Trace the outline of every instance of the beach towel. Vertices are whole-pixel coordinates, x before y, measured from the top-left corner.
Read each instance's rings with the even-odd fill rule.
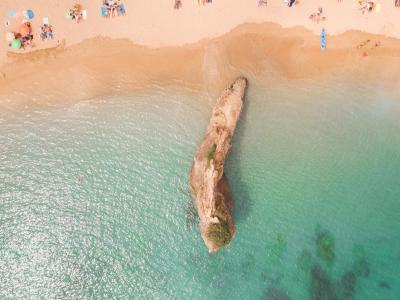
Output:
[[[120,14],[123,14],[123,16],[126,12],[124,6],[123,2],[122,4],[121,2],[119,5],[119,10]]]
[[[15,13],[13,9],[10,9],[9,12],[9,17],[14,17]]]
[[[49,25],[49,21],[48,17],[45,17],[45,19],[44,17],[42,21],[43,25]]]
[[[326,29],[322,28],[320,38],[320,45],[321,51],[325,51],[326,49],[326,35],[325,30]]]
[[[87,18],[87,10],[82,10],[82,17],[85,21]]]
[[[107,17],[107,7],[106,6],[102,6],[101,9],[101,16],[103,17]]]

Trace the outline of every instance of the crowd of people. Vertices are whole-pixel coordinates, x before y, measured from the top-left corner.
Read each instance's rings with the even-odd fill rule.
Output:
[[[81,4],[78,3],[74,5],[72,9],[71,9],[64,15],[66,19],[68,19],[75,20],[77,24],[78,23],[81,22],[82,18],[83,20],[86,13],[87,12],[83,10]]]
[[[360,4],[360,9],[362,12],[362,13],[375,11],[379,12],[381,8],[381,4],[378,1],[374,0],[358,0],[359,6]],[[395,4],[396,6],[396,3]]]
[[[112,17],[123,15],[127,14],[126,13],[124,4],[119,0],[103,0],[103,4],[101,8],[101,12],[102,16],[107,18]]]
[[[33,37],[31,23],[28,21],[24,20],[20,27],[18,31],[14,32],[9,32],[6,37],[9,42],[9,46],[16,49],[20,49],[20,48],[24,49],[27,47],[32,45]]]

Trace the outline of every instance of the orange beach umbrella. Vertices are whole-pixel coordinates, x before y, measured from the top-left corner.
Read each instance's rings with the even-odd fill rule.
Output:
[[[25,36],[30,34],[31,32],[31,31],[28,25],[26,24],[22,24],[20,27],[19,31],[22,36]]]

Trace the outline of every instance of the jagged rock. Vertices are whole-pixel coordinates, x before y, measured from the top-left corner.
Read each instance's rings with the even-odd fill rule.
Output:
[[[206,135],[195,156],[190,175],[190,184],[200,220],[200,232],[205,243],[210,252],[214,252],[226,245],[231,241],[234,235],[234,226],[232,214],[232,198],[229,190],[228,181],[224,173],[224,163],[231,148],[231,140],[242,110],[244,96],[247,85],[247,79],[240,77],[230,86],[226,89],[217,101],[213,110],[211,119],[207,128]]]

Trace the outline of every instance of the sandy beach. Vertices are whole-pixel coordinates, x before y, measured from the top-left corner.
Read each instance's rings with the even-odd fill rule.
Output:
[[[256,1],[234,0],[219,1],[199,7],[194,1],[184,1],[180,10],[174,10],[172,1],[161,1],[156,5],[149,2],[124,1],[127,15],[107,19],[100,16],[101,1],[80,1],[89,18],[78,24],[63,17],[64,13],[74,5],[74,1],[17,1],[6,0],[1,3],[2,21],[10,20],[10,27],[1,26],[0,35],[5,36],[7,30],[17,29],[22,19],[6,17],[10,8],[16,12],[31,9],[36,13],[32,23],[35,47],[24,50],[12,50],[5,41],[0,44],[0,103],[7,106],[22,103],[44,103],[52,99],[86,99],[101,95],[127,91],[147,84],[178,83],[199,89],[207,88],[215,96],[221,87],[241,73],[261,74],[272,69],[290,77],[320,76],[331,70],[360,69],[373,76],[381,73],[392,84],[398,84],[397,74],[400,63],[400,23],[395,21],[400,17],[400,9],[395,8],[393,1],[381,1],[381,11],[362,14],[357,2],[332,2],[310,1],[290,7],[280,1],[269,1],[268,7],[258,7]],[[46,16],[54,29],[55,39],[51,41],[41,41],[37,36],[42,20]],[[319,46],[319,33],[322,27],[326,28],[328,43],[328,51],[321,53]],[[307,17],[318,8],[322,6],[326,20],[317,24]],[[68,81],[68,89],[64,88]]]

